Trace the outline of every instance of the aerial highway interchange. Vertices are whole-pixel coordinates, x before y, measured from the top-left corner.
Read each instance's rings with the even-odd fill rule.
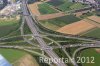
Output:
[[[33,14],[32,13],[28,7],[28,3],[26,2],[29,0],[21,0],[22,4],[21,5],[22,14],[21,12],[22,18],[22,20],[21,25],[19,29],[20,29],[21,35],[19,36],[23,37],[24,41],[33,46],[29,47],[31,46],[22,46],[14,45],[16,46],[11,45],[10,47],[10,45],[6,45],[5,43],[0,45],[0,48],[10,48],[23,50],[34,54],[35,53],[40,56],[44,57],[53,58],[58,58],[58,59],[60,58],[59,55],[57,55],[55,51],[54,50],[54,49],[58,49],[58,48],[62,50],[69,59],[71,62],[73,66],[79,66],[76,62],[75,58],[78,52],[84,49],[91,48],[100,48],[100,40],[98,39],[99,40],[91,38],[80,37],[76,35],[71,35],[59,34],[61,33],[57,34],[52,34],[48,32],[45,32],[41,31],[38,25],[38,20],[37,20],[35,15]],[[62,45],[57,42],[58,41],[52,40],[50,41],[54,43],[57,45],[52,46],[48,45],[46,41],[45,43],[44,36],[49,37],[47,36],[59,37],[59,38],[61,37],[66,38],[66,42],[68,38],[73,39],[81,40],[85,41],[89,41],[89,44],[88,42],[86,43],[82,42],[84,43],[72,44]],[[31,33],[32,34],[24,34],[24,30],[23,30],[25,22],[27,24],[29,29],[30,29]],[[70,56],[68,52],[67,53],[66,48],[73,48],[76,47],[80,47],[78,48],[73,52],[73,56]],[[59,62],[61,63],[57,62],[58,63],[54,62],[48,65],[52,66],[56,65],[57,66],[69,66],[66,64],[61,62],[61,61]],[[34,49],[38,49],[46,53],[46,54],[47,55],[43,54],[37,52],[31,51]],[[13,36],[15,37],[4,37],[0,38],[1,41],[4,40],[10,39],[18,36]],[[38,45],[36,45],[30,41],[33,40],[33,39],[38,42]],[[33,38],[32,39],[28,39],[25,37],[29,36]],[[46,34],[44,35],[40,34],[42,33]],[[47,38],[50,39],[52,38]]]

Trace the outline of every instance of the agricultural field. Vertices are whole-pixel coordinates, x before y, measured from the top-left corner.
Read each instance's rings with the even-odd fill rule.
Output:
[[[17,29],[19,25],[20,20],[0,20],[0,37],[1,37],[5,36],[14,31],[17,30]]]
[[[8,60],[8,63],[9,61],[12,65],[13,63],[13,66],[25,66],[25,65],[29,66],[31,64],[33,66],[39,66],[39,65],[36,60],[35,57],[32,56],[28,53],[24,51],[13,49],[0,49],[0,54],[4,56],[4,58]],[[26,64],[26,62],[27,62],[27,63]]]
[[[64,0],[50,0],[52,1],[48,1],[47,4],[54,6],[58,6],[64,4]]]
[[[87,6],[81,3],[77,3],[67,2],[63,4],[59,6],[58,5],[58,9],[59,9],[63,11],[68,11],[72,10],[79,9],[86,7]]]
[[[33,14],[36,15],[40,15],[40,13],[38,9],[38,4],[41,4],[37,2],[36,3],[30,4],[29,3],[28,7]]]
[[[49,6],[48,4],[44,3],[38,5],[39,9],[38,9],[41,14],[43,15],[44,14],[48,14],[57,13],[57,11]]]
[[[89,31],[85,34],[82,36],[92,37],[96,38],[100,38],[100,28],[95,28],[97,29],[93,29]]]
[[[69,7],[73,10],[78,9],[80,9],[86,7],[87,5],[80,3],[73,3],[73,5]]]
[[[34,66],[39,66],[39,65],[36,60],[36,59],[31,56],[31,55],[28,54],[26,55],[20,59],[21,60],[12,65],[15,66],[31,66],[29,65]]]
[[[78,35],[87,31],[91,29],[95,28],[95,25],[93,25],[83,20],[80,20],[80,21],[67,25],[57,30],[59,32],[67,34]]]
[[[100,17],[96,16],[91,16],[87,18],[93,21],[98,24],[100,24]]]
[[[41,24],[46,27],[53,30],[56,30],[66,25],[80,20],[80,19],[72,15],[69,15],[65,16],[52,19],[40,21]]]
[[[82,51],[80,57],[94,57],[94,62],[96,63],[84,63],[81,65],[86,66],[99,66],[100,64],[100,53],[99,53],[94,49],[90,48],[92,49],[89,49]],[[89,60],[92,61],[92,59]]]
[[[67,0],[52,0],[46,3],[55,7],[59,10],[64,11],[68,11],[78,9],[86,7],[87,5],[80,3],[71,2]]]
[[[59,6],[58,5],[58,9],[60,9],[62,11],[67,11],[71,10],[70,6],[74,4],[71,2],[65,2],[65,3]]]
[[[22,51],[11,49],[0,49],[0,54],[1,54],[11,63],[13,63],[28,53]]]

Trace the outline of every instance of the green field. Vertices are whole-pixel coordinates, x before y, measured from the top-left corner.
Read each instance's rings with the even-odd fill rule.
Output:
[[[76,9],[80,9],[86,7],[87,5],[80,3],[73,3],[73,5],[69,7],[73,10],[74,9],[75,10]]]
[[[96,63],[83,63],[83,66],[99,66],[100,64],[100,53],[96,52],[95,49],[88,49],[83,51],[82,50],[81,57],[94,57],[94,62]],[[89,60],[92,61],[92,59]]]
[[[56,30],[60,28],[59,26],[53,24],[48,21],[43,21],[39,22],[42,23],[40,24],[47,28],[52,30]]]
[[[64,4],[64,0],[52,0],[46,3],[49,3],[47,4],[54,6],[58,6],[62,4]]]
[[[88,6],[81,3],[75,3],[69,2],[65,2],[65,3],[59,6],[58,5],[58,9],[62,10],[63,11],[67,11],[71,10],[80,9],[85,7]]]
[[[11,63],[13,63],[28,53],[22,51],[11,49],[0,49],[0,54],[1,54]]]
[[[89,37],[100,38],[100,28],[95,28],[97,29],[94,29],[83,35]]]
[[[52,0],[46,3],[50,5],[51,5],[62,11],[68,11],[72,10],[79,9],[83,8],[87,6],[86,4],[79,3],[71,2],[67,0]]]
[[[18,28],[19,24],[19,20],[0,20],[0,37],[1,37],[5,36],[14,31]]]
[[[48,4],[44,3],[38,5],[39,9],[37,10],[39,10],[41,14],[48,14],[57,13],[57,11],[51,8]]]
[[[65,2],[65,3],[59,6],[58,5],[58,9],[62,10],[63,11],[67,11],[71,10],[70,6],[74,4],[71,2]]]
[[[48,20],[40,21],[41,24],[46,27],[53,30],[56,30],[68,24],[79,21],[80,19],[76,17],[73,15],[68,15],[66,16],[60,17]]]

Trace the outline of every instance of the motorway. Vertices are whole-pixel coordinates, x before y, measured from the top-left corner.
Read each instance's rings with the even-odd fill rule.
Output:
[[[34,37],[35,35],[35,38],[38,42],[42,50],[44,50],[48,55],[49,56],[51,57],[49,58],[58,58],[59,59],[58,55],[50,48],[49,48],[43,39],[42,37],[41,39],[41,36],[37,30],[36,28],[37,28],[34,24],[33,20],[31,16],[25,16],[24,17],[26,20],[27,24],[29,27],[33,35]],[[23,12],[24,16],[25,14],[27,15],[30,15],[28,11],[27,5],[27,1],[25,0],[22,1],[22,6],[23,10],[22,8]],[[65,64],[60,61],[60,63],[58,62],[52,62],[58,66],[66,66],[66,64]]]

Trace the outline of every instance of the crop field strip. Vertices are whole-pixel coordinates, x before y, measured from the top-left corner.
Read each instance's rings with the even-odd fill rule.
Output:
[[[57,6],[62,5],[60,4],[64,4],[64,0],[52,0],[46,3],[56,7]]]
[[[31,65],[35,66],[39,66],[39,65],[36,60],[35,58],[28,54],[24,56],[20,59],[16,61],[13,65],[14,66],[31,66],[29,65],[33,66]],[[27,62],[27,63],[26,64],[26,62]]]
[[[50,1],[46,3],[53,6],[53,7],[58,9],[59,10],[63,11],[67,11],[79,9],[83,8],[87,6],[88,6],[88,5],[80,3],[75,3],[65,0],[53,0],[55,1]]]
[[[90,22],[90,23],[95,25],[96,27],[97,25],[97,28],[90,30],[85,33],[84,33],[80,36],[84,36],[96,38],[100,38],[100,17],[96,16],[91,16],[86,19],[91,21]]]
[[[38,7],[39,12],[43,15],[44,14],[48,14],[57,13],[57,11],[49,6],[48,4],[44,3],[38,5],[39,9]]]
[[[31,11],[32,13],[36,15],[40,15],[40,13],[38,9],[38,4],[42,4],[38,2],[35,2],[37,3],[29,4],[28,7]]]
[[[75,22],[80,20],[80,19],[72,15],[67,15],[65,16],[56,18],[47,20],[40,21],[41,24],[46,27],[53,30],[56,30],[64,26]]]
[[[84,21],[85,20],[80,20],[80,21],[67,25],[57,30],[59,32],[67,34],[79,35],[79,34],[87,31],[96,27],[96,26]]]
[[[96,16],[91,16],[87,18],[89,19],[99,24],[100,24],[100,17]]]
[[[90,31],[83,35],[84,36],[96,38],[100,38],[100,28],[95,28],[97,29],[94,29]]]
[[[38,16],[37,19],[40,20],[47,20],[56,18],[61,17],[67,15],[65,13],[61,12],[58,13],[48,14]]]

